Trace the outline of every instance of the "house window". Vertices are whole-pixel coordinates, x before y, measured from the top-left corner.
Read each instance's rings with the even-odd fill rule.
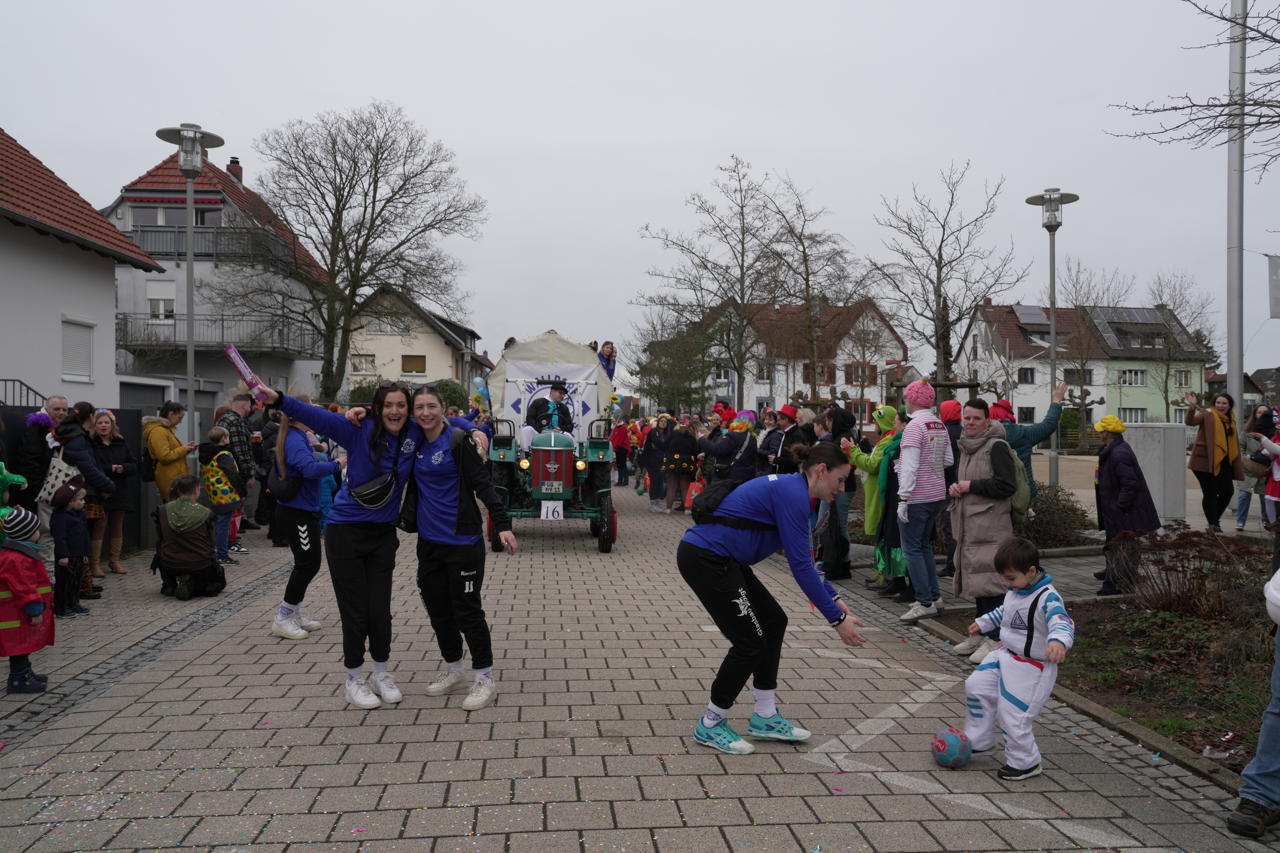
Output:
[[[1084,369],[1068,368],[1063,370],[1063,381],[1069,385],[1078,386],[1086,386],[1094,384],[1092,369]]]
[[[1017,422],[1020,424],[1028,424],[1036,422],[1035,415],[1035,407],[1019,407],[1017,410]]]
[[[844,384],[852,386],[863,386],[874,385],[876,381],[876,365],[865,362],[854,362],[845,365],[844,372]]]
[[[175,314],[175,283],[171,281],[147,281],[146,286],[146,295],[149,319],[153,321],[173,321]]]
[[[819,364],[819,370],[818,383],[828,385],[835,383],[835,364],[831,362],[827,362]],[[803,366],[803,382],[807,384],[811,382],[812,369],[811,368],[811,363],[805,362]]]
[[[1143,408],[1119,408],[1119,419],[1127,424],[1138,424],[1146,422],[1147,414],[1147,409]]]
[[[1118,372],[1118,384],[1124,386],[1146,386],[1147,382],[1147,371],[1139,369],[1123,369]],[[1122,416],[1121,420],[1126,420]]]
[[[1174,370],[1174,383],[1176,387],[1183,388],[1189,387],[1191,383],[1191,371],[1184,369]]]
[[[65,379],[92,380],[92,359],[93,325],[67,320],[62,320],[62,374]]]
[[[351,368],[353,373],[360,374],[370,374],[376,372],[375,359],[374,355],[356,354],[351,355]]]
[[[401,374],[426,374],[426,359],[425,355],[401,355]]]
[[[133,207],[131,211],[133,227],[154,226],[159,225],[159,208],[153,207]]]
[[[196,224],[200,226],[216,227],[221,225],[222,213],[222,209],[197,209],[196,214]]]
[[[731,372],[729,367],[719,366],[715,368],[713,376],[714,381],[719,382],[730,382]]]
[[[407,318],[387,315],[373,316],[368,320],[367,329],[371,334],[404,335],[409,335],[409,324]]]
[[[1034,385],[1036,382],[1034,367],[1022,367],[1018,369],[1018,383],[1022,385]]]
[[[187,222],[186,207],[167,207],[162,210],[164,210],[164,224],[168,226],[185,226]]]

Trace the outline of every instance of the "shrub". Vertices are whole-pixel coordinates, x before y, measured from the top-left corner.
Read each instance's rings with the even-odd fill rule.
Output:
[[[380,375],[349,385],[346,401],[349,406],[368,405],[372,401],[378,386],[384,380]]]
[[[1199,618],[1218,619],[1229,617],[1236,627],[1268,623],[1261,589],[1270,574],[1270,555],[1266,549],[1238,539],[1226,539],[1193,530],[1183,521],[1171,521],[1156,534],[1144,538],[1141,549],[1142,565],[1135,591],[1138,602],[1145,608]],[[1250,660],[1256,654],[1257,638],[1240,631],[1231,631],[1231,642],[1211,650],[1212,655],[1223,660],[1242,655]]]
[[[1041,549],[1076,546],[1089,543],[1080,532],[1094,526],[1094,521],[1084,507],[1071,492],[1061,487],[1038,483],[1038,491],[1031,504],[1032,518],[1019,527],[1017,534],[1033,541]]]

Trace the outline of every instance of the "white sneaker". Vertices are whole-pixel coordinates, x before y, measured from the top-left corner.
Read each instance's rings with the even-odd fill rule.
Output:
[[[938,614],[945,612],[945,607],[941,598],[939,598],[933,602],[933,606],[934,606]]]
[[[913,624],[922,618],[933,618],[937,616],[939,611],[933,604],[925,605],[915,602],[906,612],[899,617],[899,621],[905,623]]]
[[[364,678],[358,680],[347,678],[345,686],[347,700],[351,704],[362,709],[371,709],[379,707],[381,703],[380,699],[372,692]]]
[[[952,648],[953,653],[960,655],[970,655],[980,646],[986,638],[979,634],[968,637],[961,642],[954,645]]]
[[[988,654],[1000,648],[1001,644],[997,641],[983,636],[983,641],[971,655],[968,660],[975,665],[981,664]]]
[[[453,691],[458,687],[464,684],[465,678],[463,674],[449,670],[443,677],[428,684],[424,692],[430,696],[441,696]]]
[[[385,703],[394,704],[400,702],[403,696],[389,672],[375,672],[370,679],[372,688]]]
[[[290,617],[282,618],[277,614],[272,623],[271,633],[282,638],[293,640],[301,640],[308,638],[308,632],[300,625],[296,614]]]
[[[300,609],[296,614],[296,618],[299,625],[303,630],[310,632],[318,630],[323,627],[321,622],[306,617]]]
[[[463,710],[472,711],[482,709],[491,703],[496,693],[496,682],[488,679],[475,680],[467,697],[462,704]]]

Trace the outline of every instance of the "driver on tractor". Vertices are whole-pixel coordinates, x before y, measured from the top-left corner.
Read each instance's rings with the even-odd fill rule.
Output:
[[[570,406],[564,403],[567,392],[566,386],[559,382],[549,385],[549,397],[536,399],[530,404],[526,419],[526,425],[539,432],[551,429],[571,434],[574,428]]]

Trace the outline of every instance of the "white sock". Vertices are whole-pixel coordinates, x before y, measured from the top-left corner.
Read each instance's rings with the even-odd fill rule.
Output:
[[[363,668],[361,667],[347,669],[347,678],[349,682],[359,681],[363,679]]]
[[[446,662],[451,673],[462,674],[465,670],[463,658],[453,662]]]
[[[381,673],[385,673],[389,671],[389,661],[377,662],[379,661],[373,661],[373,670],[375,674]]]
[[[279,607],[279,617],[282,621],[295,615],[299,611],[300,607],[299,605],[295,605],[282,601]]]
[[[753,689],[755,700],[755,713],[762,717],[771,717],[777,714],[776,699],[774,690],[769,690]]]
[[[726,719],[730,709],[718,707],[712,703],[708,703],[707,710],[702,719],[705,726],[712,727]]]
[[[475,670],[476,681],[482,681],[493,682],[492,667]]]

